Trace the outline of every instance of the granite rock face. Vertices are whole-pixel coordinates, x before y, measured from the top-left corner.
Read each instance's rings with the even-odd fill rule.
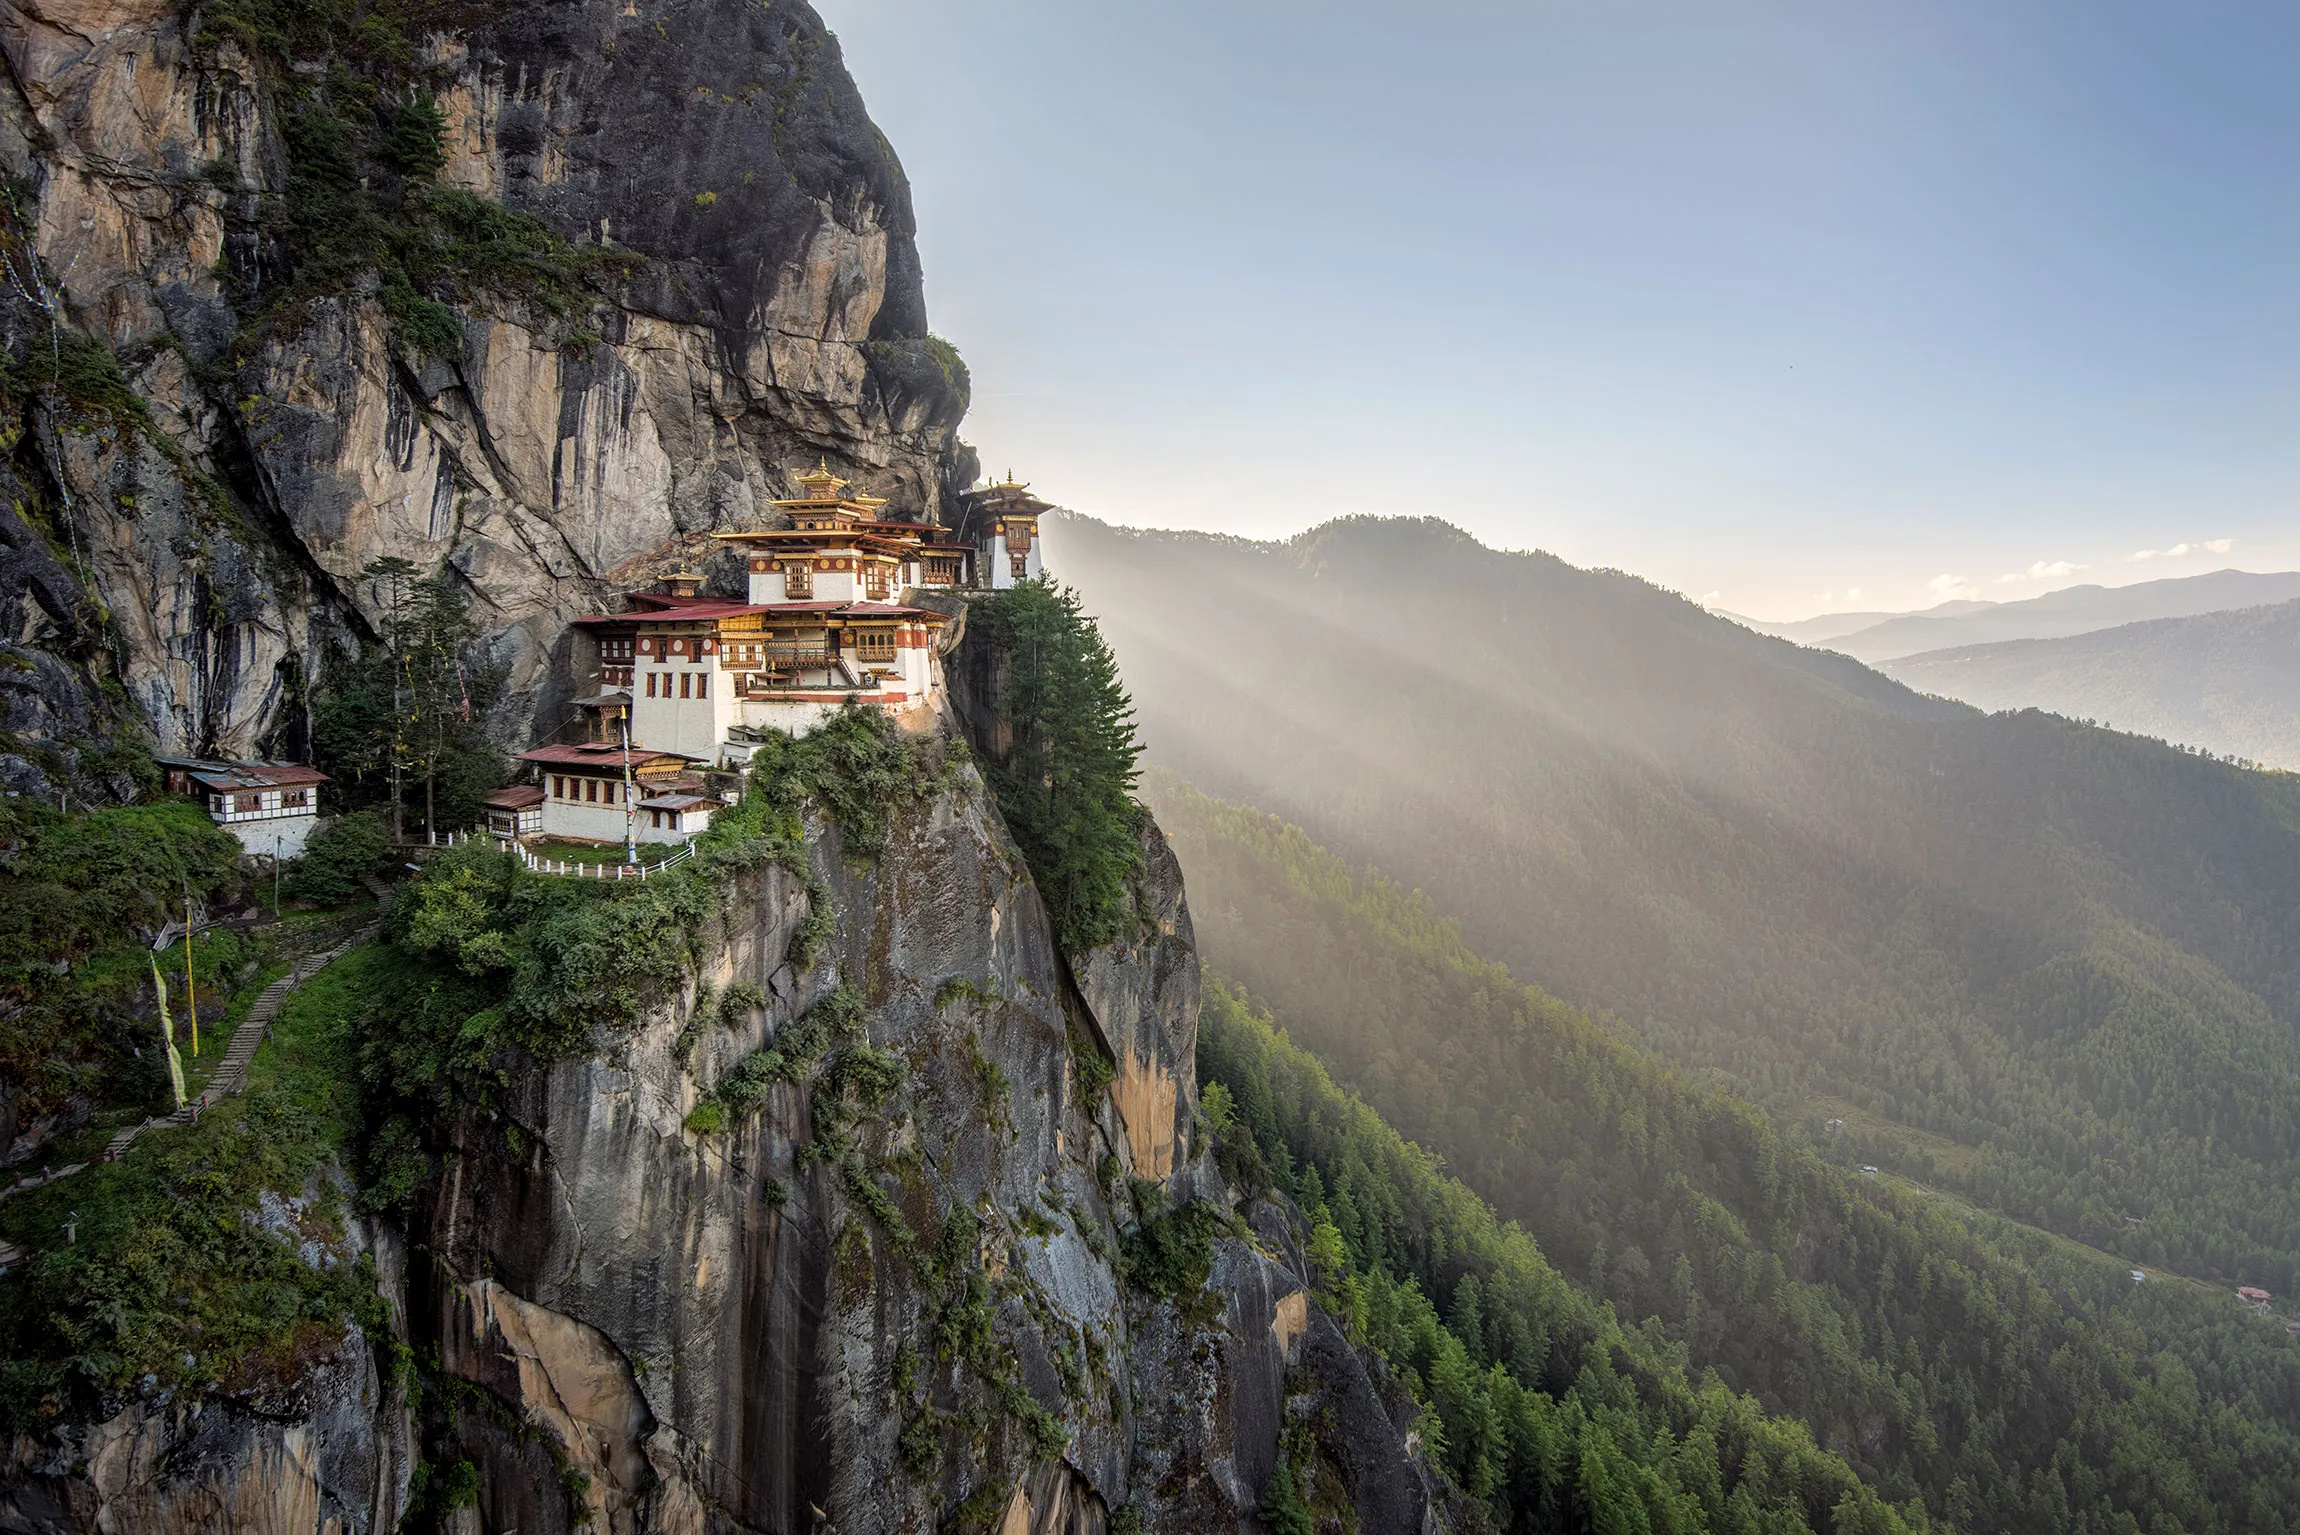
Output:
[[[0,7],[0,165],[23,189],[0,218],[0,337],[18,357],[81,334],[102,338],[141,407],[73,410],[36,391],[1,441],[46,541],[89,575],[80,607],[109,642],[94,659],[165,750],[293,751],[329,641],[354,639],[374,615],[357,573],[378,556],[460,574],[528,712],[518,728],[551,728],[553,651],[566,620],[667,563],[697,554],[711,529],[758,525],[820,458],[906,515],[938,515],[973,473],[956,437],[965,389],[929,349],[909,190],[818,16],[797,0],[510,5],[419,40],[447,127],[440,178],[621,256],[626,275],[594,295],[582,325],[528,301],[490,301],[467,310],[460,357],[420,357],[396,341],[372,290],[272,301],[293,276],[277,267],[292,107],[235,40],[200,32],[200,11],[146,0],[23,0]],[[33,718],[15,681],[10,719],[64,739],[70,713],[103,705],[99,689],[43,677]],[[0,561],[0,610],[18,574]]]
[[[376,1341],[351,1324],[331,1346],[300,1356],[295,1370],[191,1398],[153,1391],[122,1404],[102,1422],[71,1426],[42,1440],[19,1435],[0,1459],[0,1530],[11,1532],[93,1532],[97,1535],[192,1535],[390,1535],[402,1518],[416,1447],[404,1385],[379,1371]],[[368,1256],[395,1291],[402,1262],[393,1234],[353,1220],[341,1244],[307,1255],[307,1262],[353,1262]]]
[[[745,1532],[1000,1530],[1018,1535],[1102,1535],[1122,1510],[1142,1531],[1249,1531],[1282,1455],[1328,1511],[1369,1535],[1440,1528],[1411,1436],[1414,1409],[1320,1308],[1291,1206],[1235,1195],[1199,1136],[1194,1078],[1199,972],[1178,870],[1155,831],[1127,940],[1088,954],[1059,955],[1037,890],[974,766],[898,816],[884,851],[858,860],[827,820],[813,826],[804,871],[773,865],[736,876],[695,941],[692,978],[626,1032],[601,1031],[574,1057],[509,1066],[490,1108],[468,1106],[430,1129],[439,1171],[379,1251],[389,1313],[409,1356],[433,1371],[415,1417],[355,1336],[309,1375],[258,1400],[127,1404],[111,1420],[18,1448],[0,1477],[0,1531],[381,1532],[411,1504],[410,1467],[473,1467],[477,1500],[442,1525],[465,1535],[740,1535]],[[795,1044],[831,998],[860,1000],[855,1034],[712,1132],[689,1118],[751,1053]],[[1149,1220],[1201,1220],[1205,1283],[1145,1289],[1124,1256]],[[836,922],[809,954],[799,940],[819,900]],[[766,1001],[732,1016],[714,1000],[746,982]],[[888,1086],[881,1100],[840,1093],[865,1068]]]
[[[467,1414],[435,1456],[480,1464],[482,1529],[936,1531],[964,1513],[988,1529],[1094,1535],[1128,1507],[1152,1530],[1252,1529],[1290,1408],[1317,1413],[1328,1396],[1357,1405],[1367,1530],[1421,1531],[1428,1499],[1365,1366],[1314,1303],[1283,1212],[1267,1203],[1216,1243],[1212,1279],[1196,1296],[1158,1299],[1130,1290],[1119,1253],[1145,1208],[1203,1196],[1228,1216],[1232,1198],[1193,1139],[1197,964],[1173,862],[1153,864],[1136,941],[1064,961],[1023,864],[971,767],[865,864],[847,858],[827,825],[813,844],[816,887],[837,909],[837,933],[804,968],[788,956],[811,901],[803,882],[779,868],[744,879],[708,940],[697,992],[756,982],[770,1002],[738,1025],[694,1030],[690,992],[627,1038],[515,1081],[503,1113],[523,1134],[475,1119],[455,1126],[455,1155],[413,1238],[434,1257],[410,1302],[418,1338],[437,1337],[445,1365],[548,1433],[505,1435],[497,1415]],[[868,1045],[902,1062],[903,1084],[883,1110],[826,1134],[815,1088],[780,1082],[762,1108],[713,1135],[684,1128],[704,1092],[749,1052],[774,1045],[841,985],[862,993]],[[1124,1093],[1083,1087],[1074,1017],[1090,1005],[1068,974],[1091,975],[1139,1075],[1172,1084],[1142,1124]]]

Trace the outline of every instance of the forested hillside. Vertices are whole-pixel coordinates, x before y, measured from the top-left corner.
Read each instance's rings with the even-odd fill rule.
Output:
[[[1497,1283],[1492,1258],[1433,1211],[1432,1179],[1326,1081],[1326,1069],[1527,1231],[1555,1268],[1611,1303],[1648,1352],[1669,1353],[1805,1423],[1889,1499],[1914,1498],[1959,1527],[2031,1531],[2288,1529],[2300,1521],[2300,1348],[2223,1292],[2161,1276],[2137,1287],[2118,1262],[2015,1232],[1952,1201],[1858,1175],[1837,1149],[1773,1131],[1762,1114],[1649,1058],[1619,1034],[1484,961],[1422,896],[1350,871],[1293,827],[1159,779],[1149,797],[1185,866],[1208,964],[1275,1009],[1260,1021],[1241,995],[1215,993],[1201,1035],[1201,1073],[1224,1083],[1273,1164],[1316,1168],[1294,1191],[1319,1202],[1357,1262],[1402,1270],[1445,1310],[1480,1365],[1500,1360],[1521,1376],[1558,1367],[1554,1303],[1537,1284]]]
[[[1635,578],[1488,550],[1441,522],[1362,520],[1332,524],[1285,545],[1119,530],[1076,517],[1050,533],[1050,561],[1079,585],[1120,655],[1152,760],[1214,792],[1280,813],[1329,846],[1426,892],[1478,947],[1571,1001],[1613,1012],[1667,1058],[1720,1072],[1789,1123],[1839,1120],[1860,1155],[2091,1244],[2209,1278],[2291,1291],[2300,1263],[2300,783],[2035,713],[1994,717],[1919,695],[1847,659],[1756,635]]]
[[[2033,707],[2282,769],[2300,768],[2300,600],[2253,608],[2125,625],[2080,636],[1974,645],[1913,655],[1882,663],[1880,669],[1911,687],[1993,710]]]

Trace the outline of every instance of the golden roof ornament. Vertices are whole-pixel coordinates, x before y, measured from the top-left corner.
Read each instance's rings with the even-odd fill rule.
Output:
[[[798,483],[807,488],[811,499],[831,501],[838,499],[838,491],[850,483],[840,478],[827,468],[827,457],[818,458],[817,470],[798,476]]]

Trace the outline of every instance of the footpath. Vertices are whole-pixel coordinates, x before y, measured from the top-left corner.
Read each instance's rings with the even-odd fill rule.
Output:
[[[160,1129],[193,1125],[210,1102],[243,1091],[254,1054],[271,1035],[273,1022],[288,995],[349,950],[372,939],[376,930],[372,925],[351,935],[332,949],[303,959],[287,974],[266,987],[232,1035],[221,1063],[197,1100],[168,1115],[148,1118],[139,1124],[122,1128],[93,1160],[51,1169],[29,1180],[20,1178],[0,1191],[0,1202],[17,1193],[42,1189],[97,1164],[116,1162],[141,1134]],[[0,1238],[0,1273],[24,1260],[24,1252]]]

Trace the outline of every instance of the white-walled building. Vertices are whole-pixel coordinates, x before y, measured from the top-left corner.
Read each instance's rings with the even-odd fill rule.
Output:
[[[1028,484],[1015,479],[1010,470],[1008,477],[964,498],[957,535],[961,542],[975,551],[976,585],[993,590],[1005,590],[1023,581],[1043,576],[1043,555],[1038,534],[1040,515],[1053,509],[1051,504],[1030,495]]]
[[[703,830],[726,802],[706,792],[701,778],[693,770],[696,758],[682,753],[605,743],[543,746],[517,756],[535,772],[542,799],[534,806],[539,834],[572,841],[621,843],[629,836],[641,843],[684,842]]]
[[[217,824],[232,832],[249,854],[286,859],[299,858],[319,820],[318,789],[330,779],[307,765],[258,761],[243,762],[163,757],[155,759],[165,771],[168,791],[200,798]]]
[[[543,775],[544,796],[536,807],[491,806],[490,822],[500,835],[529,836],[528,818],[539,815],[544,834],[619,841],[626,809],[647,812],[647,831],[688,833],[712,812],[700,782],[652,787],[626,806],[619,774],[583,770],[621,748],[714,768],[740,768],[765,732],[807,733],[850,702],[876,707],[917,729],[936,717],[943,688],[940,647],[954,615],[926,605],[926,593],[1004,589],[1043,573],[1037,519],[1050,508],[1011,476],[965,498],[957,532],[933,524],[882,520],[883,499],[848,492],[848,483],[822,465],[798,478],[805,494],[773,503],[789,526],[713,535],[744,551],[747,601],[701,596],[699,574],[676,572],[658,592],[631,594],[631,611],[577,618],[577,668],[596,663],[586,693],[575,701],[585,718],[586,744],[542,748],[521,758]]]

